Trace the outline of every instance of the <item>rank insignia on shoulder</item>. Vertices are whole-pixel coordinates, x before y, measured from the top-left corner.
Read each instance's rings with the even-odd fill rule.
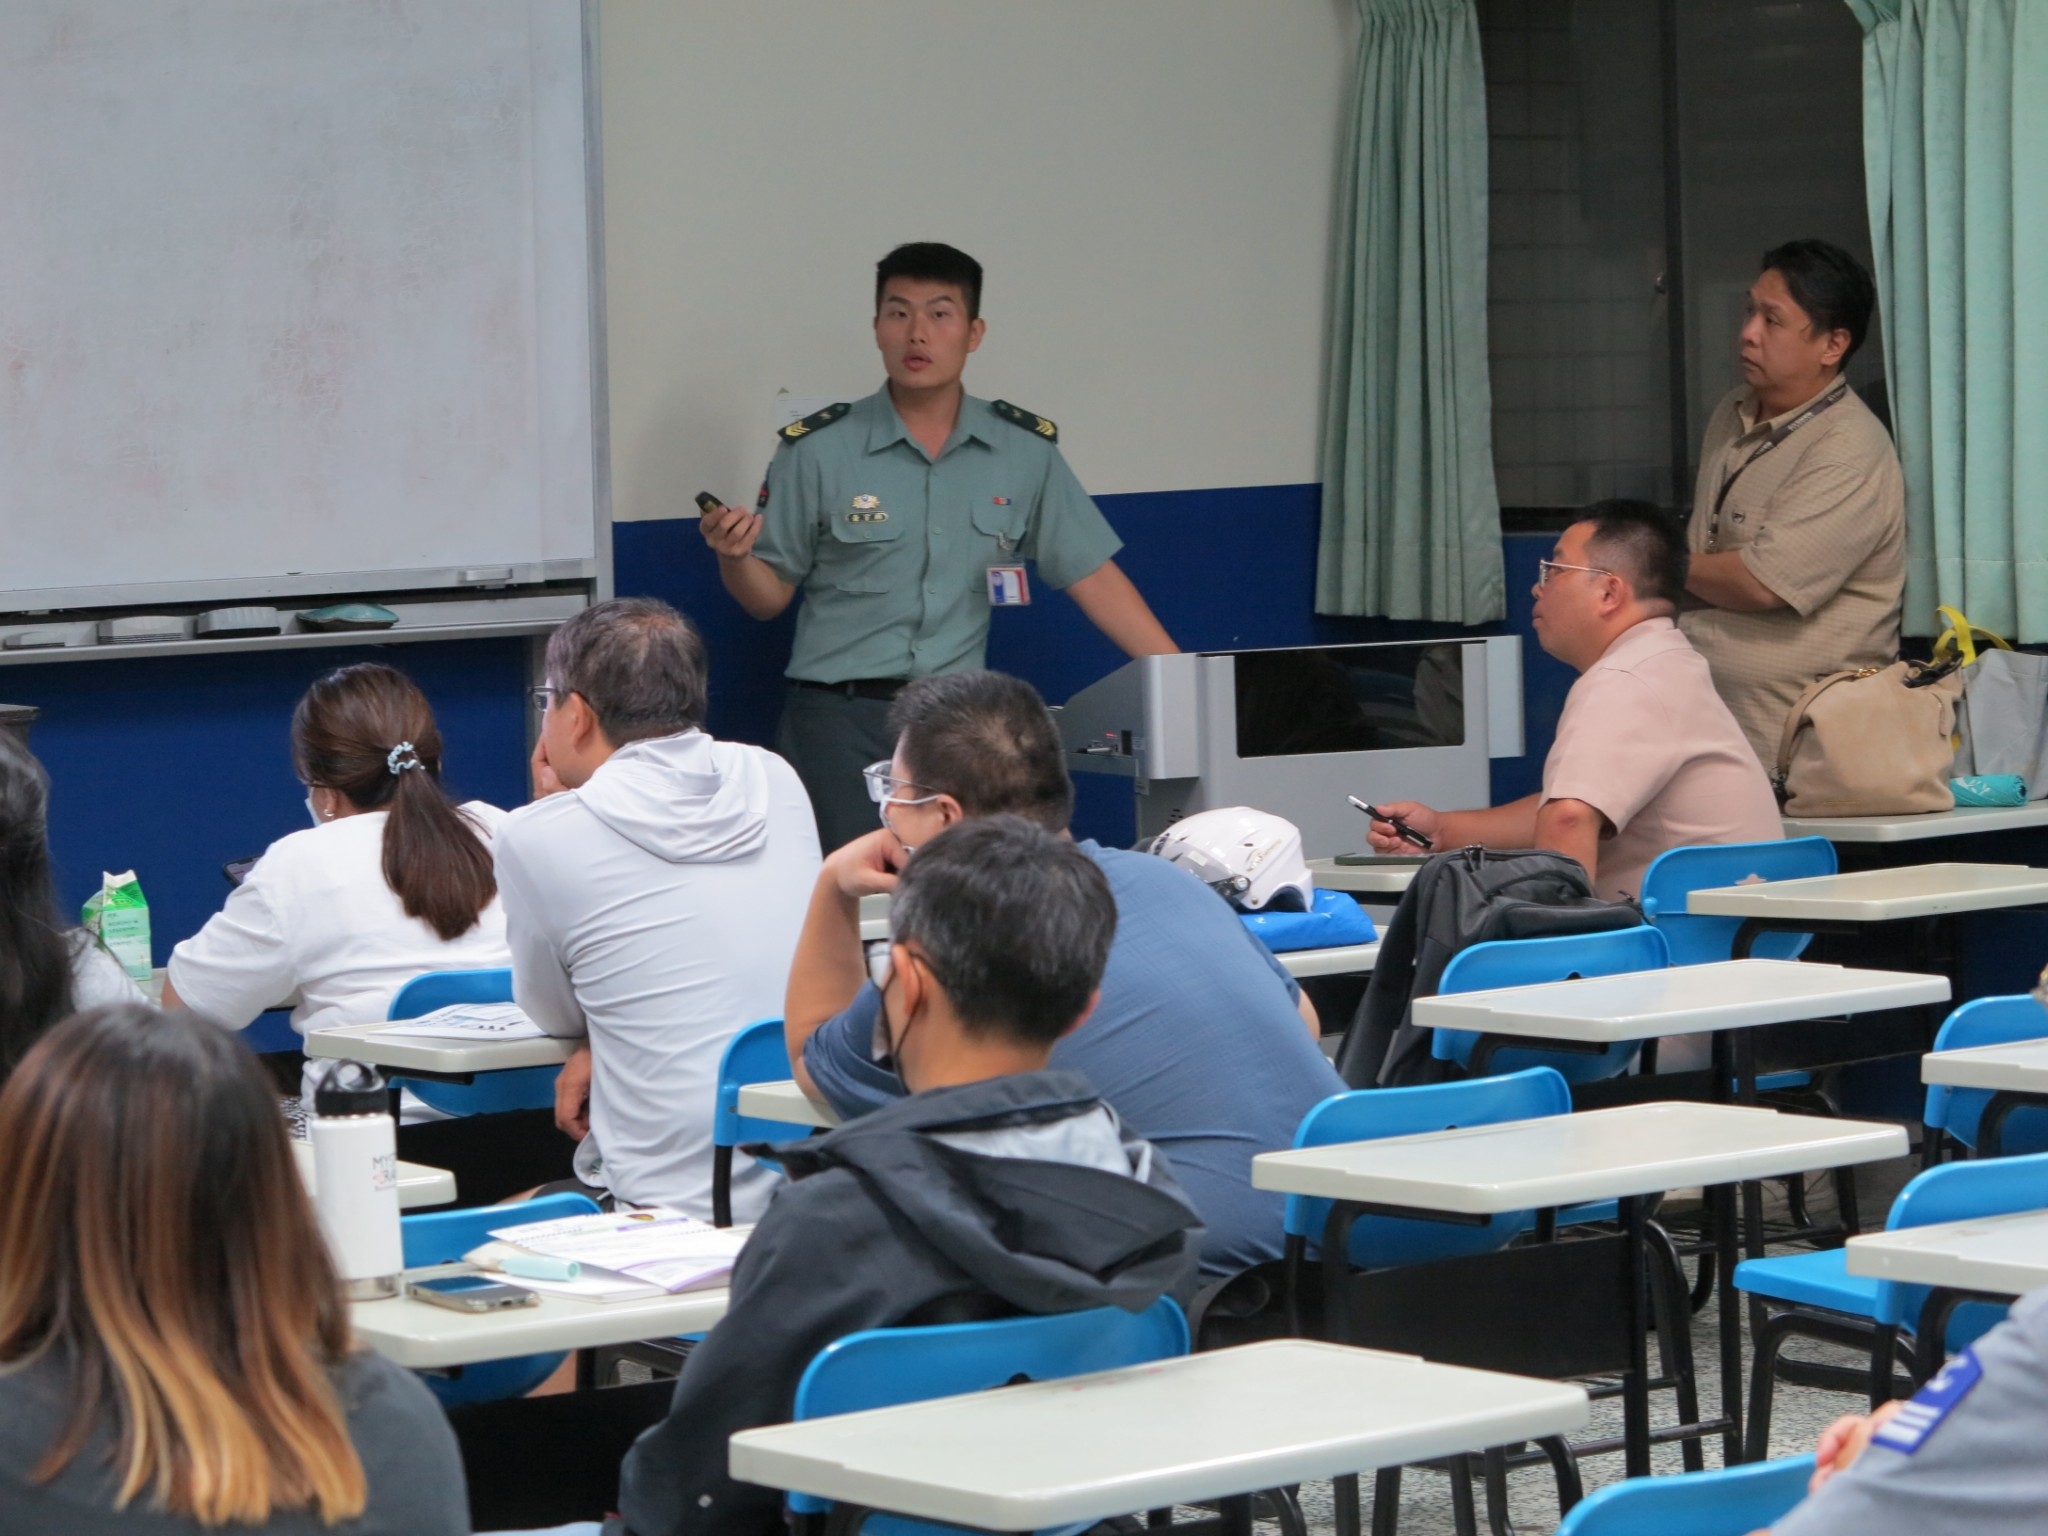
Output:
[[[1058,429],[1052,421],[1001,400],[991,401],[991,408],[998,416],[1012,424],[1043,437],[1048,441],[1058,442]]]
[[[777,434],[784,442],[795,442],[815,431],[835,423],[850,412],[851,404],[844,402],[839,402],[781,428]]]

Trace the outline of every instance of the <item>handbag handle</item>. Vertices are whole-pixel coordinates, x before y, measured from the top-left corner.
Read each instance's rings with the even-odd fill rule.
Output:
[[[1933,656],[1936,661],[1946,660],[1950,655],[1959,656],[1961,666],[1974,665],[1978,658],[1975,640],[1980,637],[1999,649],[2012,650],[2013,646],[1996,633],[1970,624],[1962,613],[1955,607],[1943,605],[1937,608],[1937,616],[1948,621],[1949,627],[1941,632],[1935,643]]]
[[[1818,678],[1801,693],[1789,711],[1781,734],[1772,781],[1782,802],[1789,775],[1794,742],[1798,729],[1805,721],[1812,702],[1823,692],[1838,683],[1876,675],[1882,668],[1838,671]]]

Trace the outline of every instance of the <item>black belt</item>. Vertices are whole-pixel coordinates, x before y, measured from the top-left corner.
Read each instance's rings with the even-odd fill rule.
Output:
[[[886,702],[893,701],[910,680],[906,678],[857,679],[837,682],[824,682],[801,678],[790,678],[791,684],[798,688],[828,692],[851,698],[859,698]]]

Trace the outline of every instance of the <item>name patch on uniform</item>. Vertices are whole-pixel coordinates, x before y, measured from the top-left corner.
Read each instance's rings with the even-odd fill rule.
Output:
[[[1026,606],[1031,602],[1025,566],[1020,565],[989,566],[987,573],[989,600],[993,606]]]
[[[1948,1361],[1940,1371],[1871,1436],[1874,1442],[1906,1455],[1913,1455],[1982,1378],[1982,1368],[1973,1349],[1967,1349]]]

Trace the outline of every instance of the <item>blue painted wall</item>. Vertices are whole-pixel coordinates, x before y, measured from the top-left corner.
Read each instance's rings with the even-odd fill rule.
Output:
[[[456,793],[510,806],[525,799],[524,641],[466,641],[196,657],[73,662],[0,668],[0,698],[42,707],[33,743],[54,777],[51,831],[64,901],[74,909],[97,885],[101,871],[136,868],[151,904],[157,961],[216,910],[227,892],[218,867],[306,823],[286,743],[290,711],[308,681],[330,667],[365,658],[385,659],[411,673],[433,701],[448,745],[448,778]],[[1459,634],[1452,627],[1318,618],[1312,612],[1319,492],[1312,484],[1100,497],[1127,546],[1120,559],[1178,641],[1191,648],[1266,646]],[[709,727],[719,735],[764,743],[772,740],[792,628],[790,616],[766,625],[747,619],[726,596],[693,521],[621,523],[613,528],[617,591],[663,596],[701,624],[713,654]],[[989,651],[991,665],[1028,677],[1055,703],[1110,670],[1122,659],[1066,598],[1047,590],[1031,608],[996,613]],[[1496,763],[1496,798],[1533,789],[1570,674],[1528,641],[1528,757]],[[1083,834],[1126,844],[1134,834],[1130,793],[1126,782],[1082,774],[1076,826]],[[1529,586],[1550,539],[1508,539],[1509,628],[1528,637]]]

